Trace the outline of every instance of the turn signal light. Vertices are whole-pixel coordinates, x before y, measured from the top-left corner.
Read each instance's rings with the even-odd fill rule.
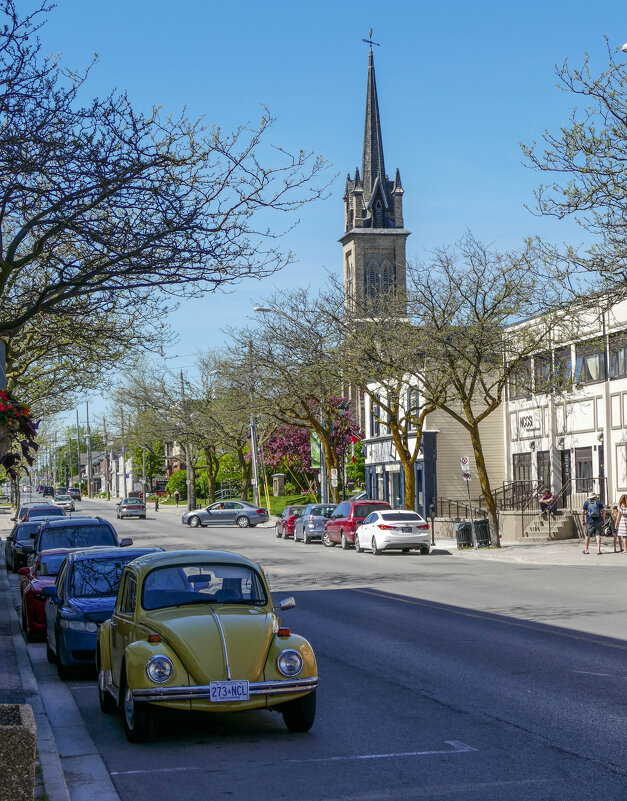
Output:
[[[395,530],[396,528],[397,527],[383,524],[379,524],[378,527],[383,530]]]
[[[148,642],[153,643],[157,643],[161,641],[161,637],[158,633],[156,634],[149,634],[147,640],[148,638]]]
[[[289,637],[291,633],[289,628],[285,627],[280,627],[277,632],[277,636],[280,637],[284,638]]]

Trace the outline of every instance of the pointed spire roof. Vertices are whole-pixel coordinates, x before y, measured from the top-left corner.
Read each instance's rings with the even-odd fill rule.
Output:
[[[364,138],[362,169],[364,191],[366,196],[370,196],[377,177],[383,190],[385,193],[385,171],[382,140],[373,56],[372,47],[369,48],[369,60]]]

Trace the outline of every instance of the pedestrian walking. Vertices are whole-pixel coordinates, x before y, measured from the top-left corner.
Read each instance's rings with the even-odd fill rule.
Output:
[[[601,538],[606,515],[605,508],[599,499],[598,494],[591,492],[587,500],[583,505],[582,514],[582,523],[585,527],[585,548],[583,552],[589,554],[589,544],[592,536],[596,536],[597,546],[597,553],[601,555]]]
[[[174,495],[175,503],[178,508],[180,496],[180,492],[177,490],[175,490]]]
[[[627,494],[623,494],[619,499],[618,504],[618,514],[616,522],[616,534],[614,538],[614,551],[617,552],[617,539],[620,552],[627,552]]]

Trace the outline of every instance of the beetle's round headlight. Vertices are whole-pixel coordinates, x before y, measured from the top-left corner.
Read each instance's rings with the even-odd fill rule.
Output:
[[[162,655],[157,655],[149,660],[146,665],[146,673],[151,680],[156,683],[164,683],[168,681],[172,675],[173,667],[171,660],[167,657]]]
[[[284,676],[289,677],[297,676],[301,671],[303,666],[303,662],[302,658],[298,652],[292,649],[289,649],[282,651],[277,660],[277,666],[279,670]]]

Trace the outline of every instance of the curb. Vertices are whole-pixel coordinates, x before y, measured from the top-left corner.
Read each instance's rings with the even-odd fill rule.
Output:
[[[86,728],[71,691],[56,676],[49,682],[44,675],[39,680],[35,674],[51,669],[44,657],[42,661],[43,671],[33,660],[33,655],[23,638],[15,601],[15,590],[6,577],[8,598],[13,612],[11,619],[12,643],[15,651],[20,678],[27,701],[32,707],[37,727],[37,749],[43,780],[43,788],[50,801],[87,801],[97,796],[102,801],[120,801],[108,771]],[[64,760],[68,762],[69,774],[64,771]],[[70,777],[69,786],[66,776]]]

